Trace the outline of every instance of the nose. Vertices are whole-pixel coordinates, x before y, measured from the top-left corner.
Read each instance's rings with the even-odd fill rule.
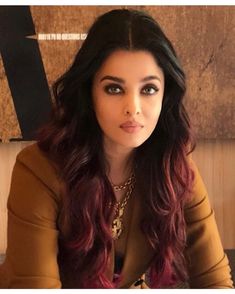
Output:
[[[135,94],[131,95],[128,95],[130,96],[126,97],[124,105],[124,114],[127,115],[133,116],[141,113],[141,110],[140,97],[137,96],[139,95],[134,95]]]

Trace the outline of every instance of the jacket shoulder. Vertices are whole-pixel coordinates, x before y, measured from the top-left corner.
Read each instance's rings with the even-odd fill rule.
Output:
[[[204,198],[208,196],[207,188],[206,187],[202,178],[199,170],[195,162],[191,157],[189,160],[189,164],[190,168],[193,173],[193,181],[191,189],[191,196],[189,201],[187,202],[186,207],[187,208],[192,207],[203,201]]]
[[[22,165],[26,168],[45,185],[50,189],[53,193],[58,194],[60,188],[60,184],[58,168],[56,164],[40,149],[37,143],[33,143],[33,144],[26,147],[19,152],[16,158],[16,163],[18,163]]]

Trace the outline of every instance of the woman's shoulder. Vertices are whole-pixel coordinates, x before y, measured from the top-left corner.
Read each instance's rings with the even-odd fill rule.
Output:
[[[52,163],[52,162],[49,158],[39,147],[37,142],[35,142],[23,148],[17,155],[17,160],[18,160],[25,163],[29,163],[30,165],[35,162],[35,161],[40,162],[40,161],[45,164],[45,163],[51,165]]]
[[[203,180],[199,169],[195,161],[191,158],[189,162],[190,163],[190,167],[193,172],[193,180],[192,189],[192,193],[194,196],[192,200],[192,202],[196,201],[197,202],[201,200],[205,197],[207,193],[207,189],[206,188]]]
[[[189,162],[190,168],[193,172],[193,181],[191,189],[190,197],[185,206],[185,215],[187,220],[190,221],[194,221],[194,217],[199,218],[206,214],[210,214],[211,210],[207,189],[201,176],[201,174],[197,165],[195,161],[191,158],[190,158]]]
[[[59,190],[59,185],[60,185],[58,169],[57,165],[40,149],[37,143],[37,142],[34,143],[22,149],[18,154],[16,158],[16,164],[22,166],[22,168],[25,168],[36,177],[53,192],[57,194]]]

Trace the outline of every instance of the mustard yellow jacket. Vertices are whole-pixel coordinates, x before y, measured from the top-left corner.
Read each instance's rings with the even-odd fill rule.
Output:
[[[18,154],[13,171],[9,196],[7,204],[8,214],[7,250],[5,262],[0,268],[0,288],[63,288],[63,283],[61,279],[57,259],[59,230],[56,224],[60,205],[60,184],[54,164],[44,156],[36,144],[27,147]],[[184,209],[187,226],[187,246],[185,253],[189,259],[189,284],[191,288],[233,288],[228,260],[222,247],[215,220],[214,212],[209,203],[207,192],[195,163],[191,160],[196,177],[194,183],[192,199]],[[138,225],[138,221],[141,214],[141,199],[137,198],[134,203],[122,272],[123,278],[119,288],[135,288],[134,284],[140,277],[144,278],[154,253],[146,241]],[[114,272],[115,249],[113,242],[110,263],[105,274],[112,280]],[[144,282],[139,288],[148,288],[148,283]]]

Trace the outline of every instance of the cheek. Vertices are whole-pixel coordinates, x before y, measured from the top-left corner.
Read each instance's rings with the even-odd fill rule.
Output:
[[[160,100],[157,104],[151,106],[151,108],[150,106],[148,110],[147,119],[148,117],[151,121],[151,122],[156,124],[156,122],[157,122],[160,115],[162,106],[162,102]]]
[[[99,103],[95,103],[94,105],[94,109],[99,125],[100,123],[101,128],[106,128],[110,126],[115,120],[115,116],[116,112],[114,111],[114,107],[105,101],[105,103],[102,98],[99,101]]]
[[[107,108],[107,105],[104,104],[100,102],[101,103],[96,104],[95,109],[95,110],[97,117],[99,117],[101,119],[107,119],[107,117],[109,114],[109,112]]]

